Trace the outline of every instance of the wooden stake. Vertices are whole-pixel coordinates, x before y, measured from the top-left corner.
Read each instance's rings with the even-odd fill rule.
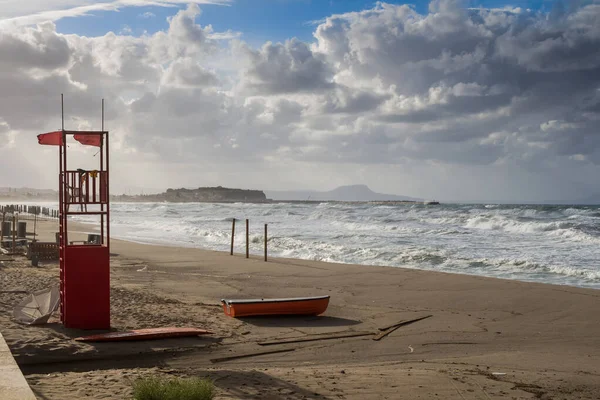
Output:
[[[2,229],[0,233],[0,248],[2,244],[3,246],[3,239],[4,239],[3,235],[5,218],[6,212],[3,206],[2,221]]]
[[[264,227],[264,261],[267,262],[267,224],[265,224]]]
[[[246,258],[249,258],[249,219],[246,219]]]
[[[230,255],[233,255],[234,250],[234,246],[235,228],[235,223],[236,219],[234,218],[233,217],[232,223],[232,227],[231,242]]]
[[[15,253],[16,247],[15,239],[16,231],[16,217],[13,213],[13,218],[12,241],[12,252]]]
[[[33,242],[37,241],[36,240],[36,228],[37,218],[37,214],[34,214],[34,227],[33,238]]]

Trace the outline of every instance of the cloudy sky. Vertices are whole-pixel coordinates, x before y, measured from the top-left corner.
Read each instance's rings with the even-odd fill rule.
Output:
[[[365,183],[374,191],[440,200],[531,201],[580,199],[600,194],[600,1],[494,0],[444,0],[378,3],[361,0],[0,0],[0,186],[57,187],[57,148],[37,144],[36,134],[60,128],[60,93],[65,94],[66,129],[100,129],[100,99],[106,99],[106,127],[111,133],[112,192],[117,193],[173,187],[223,186],[263,189],[332,189],[340,185]],[[69,149],[73,161],[96,160],[94,149],[72,145]]]

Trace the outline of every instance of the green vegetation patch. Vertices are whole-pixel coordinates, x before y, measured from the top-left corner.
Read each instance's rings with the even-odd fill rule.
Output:
[[[184,379],[178,378],[169,378],[149,377],[139,379],[133,382],[133,392],[134,400],[212,400],[215,395],[215,388],[213,382],[207,379],[195,378]]]

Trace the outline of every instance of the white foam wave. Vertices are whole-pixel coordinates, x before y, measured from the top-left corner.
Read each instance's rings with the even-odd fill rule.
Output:
[[[600,270],[595,262],[600,232],[596,225],[600,217],[600,208],[482,205],[451,205],[432,208],[414,205],[372,206],[330,203],[312,204],[211,204],[122,203],[114,205],[111,213],[112,231],[115,237],[156,244],[171,244],[220,250],[229,250],[232,218],[241,220],[236,231],[235,245],[237,249],[245,245],[244,219],[250,219],[250,250],[252,254],[263,254],[263,223],[269,223],[269,254],[276,256],[345,263],[397,266],[585,286],[600,287]]]

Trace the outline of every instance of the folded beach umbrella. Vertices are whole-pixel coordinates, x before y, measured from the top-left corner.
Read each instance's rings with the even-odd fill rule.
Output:
[[[52,313],[57,310],[60,302],[60,297],[59,286],[58,285],[31,293],[25,298],[14,308],[13,313],[14,318],[18,321],[30,325],[47,323]]]

